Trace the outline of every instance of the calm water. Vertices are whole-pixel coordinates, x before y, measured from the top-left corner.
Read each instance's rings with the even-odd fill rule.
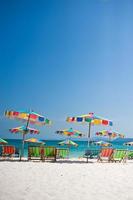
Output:
[[[70,147],[70,152],[69,157],[82,157],[84,153],[87,148],[87,141],[75,141],[78,145],[78,147]],[[112,141],[111,144],[112,142],[112,146],[113,148],[124,149],[128,149],[133,150],[133,147],[128,147],[123,145],[124,142],[133,141],[133,139],[128,139],[130,140],[121,139],[123,140]],[[21,149],[22,144],[22,140],[10,139],[6,139],[6,142],[7,140],[9,145],[14,145],[16,147]],[[61,141],[53,140],[49,140],[51,141],[45,141],[46,145],[47,146],[54,146],[59,148],[63,148],[66,146],[62,146],[62,147],[57,144]],[[25,147],[24,152],[25,156],[27,156],[28,150],[28,145],[29,144],[25,143]],[[100,149],[102,147],[91,145],[90,148],[96,149]]]

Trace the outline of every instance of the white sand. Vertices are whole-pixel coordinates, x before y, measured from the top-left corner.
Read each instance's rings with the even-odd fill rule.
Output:
[[[54,163],[45,162],[47,163],[35,162],[0,162],[0,200],[59,200],[123,200],[133,200],[133,163],[129,162],[127,164],[117,163],[87,163],[82,162]]]

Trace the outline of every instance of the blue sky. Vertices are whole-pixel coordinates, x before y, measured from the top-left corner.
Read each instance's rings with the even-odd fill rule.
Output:
[[[56,137],[55,131],[61,129],[72,127],[87,133],[87,126],[69,124],[65,122],[66,117],[84,114],[91,112],[95,112],[96,114],[113,120],[114,124],[114,129],[126,134],[127,137],[132,137],[133,131],[132,121],[133,111],[132,105],[133,99],[132,91],[133,79],[133,59],[132,55],[133,49],[133,1],[129,0],[59,0],[42,1],[28,0],[21,1],[15,0],[0,1],[0,25],[1,29],[0,38],[0,70],[1,68],[0,79],[1,102],[0,111],[0,137],[7,138],[15,138],[7,129],[21,125],[20,122],[9,120],[3,117],[4,110],[9,109],[28,109],[30,108],[54,121],[52,127],[35,127],[40,129],[41,133],[39,137],[44,139]],[[97,130],[103,129],[103,127],[92,127],[92,135]],[[21,136],[16,134],[15,139]]]

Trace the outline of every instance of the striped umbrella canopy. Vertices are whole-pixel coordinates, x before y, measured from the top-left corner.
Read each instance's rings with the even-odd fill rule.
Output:
[[[43,116],[39,114],[32,111],[28,111],[22,110],[18,111],[10,110],[6,110],[5,112],[5,116],[10,119],[22,120],[20,121],[25,122],[26,122],[26,127],[24,131],[22,132],[23,136],[22,145],[22,150],[21,157],[25,156],[24,155],[24,148],[25,136],[28,131],[28,128],[29,124],[42,125],[40,126],[46,125],[50,125],[51,123],[51,121]]]
[[[115,137],[124,138],[124,134],[121,134],[116,131],[108,130],[103,130],[95,133],[97,134],[95,135],[100,136],[106,136],[110,138],[108,139],[117,138]]]
[[[21,126],[19,127],[18,127],[10,129],[8,130],[12,133],[21,133],[25,132],[26,135],[28,133],[33,134],[38,134],[41,132],[38,130],[33,128],[27,127],[26,129],[26,126]]]
[[[28,133],[33,134],[38,134],[41,132],[39,130],[32,128],[31,129],[28,125],[27,129],[26,126],[22,126],[18,127],[10,129],[8,130],[12,133],[21,133],[25,132],[26,135]]]
[[[94,144],[99,146],[106,147],[112,146],[113,145],[109,143],[104,141],[99,141],[97,142],[93,142]]]
[[[69,136],[72,137],[70,136],[75,137],[82,137],[83,135],[80,131],[74,130],[72,128],[68,128],[70,129],[67,129],[56,131],[56,133],[62,135]]]
[[[1,138],[0,139],[0,144],[3,145],[9,143]]]
[[[32,143],[36,143],[45,144],[45,142],[41,141],[36,138],[28,138],[30,139],[26,139],[25,142]]]
[[[124,143],[124,145],[129,146],[133,146],[133,141],[131,142]]]
[[[68,147],[73,146],[77,147],[79,145],[71,140],[67,139],[68,140],[65,140],[61,142],[57,143],[62,146],[65,145],[70,146]]]
[[[89,141],[91,137],[91,126],[93,125],[97,125],[112,126],[113,124],[113,122],[112,121],[99,116],[97,116],[93,113],[90,113],[88,114],[75,117],[67,117],[66,121],[71,123],[72,122],[84,123],[82,124],[87,123],[89,124],[88,137],[88,147],[89,145]]]
[[[27,122],[31,124],[42,125],[47,125],[51,124],[51,121],[45,117],[39,114],[32,111],[26,112],[28,111],[18,111],[10,110],[6,110],[5,112],[5,116],[10,119],[14,119],[24,121],[22,122],[26,122],[29,121]]]

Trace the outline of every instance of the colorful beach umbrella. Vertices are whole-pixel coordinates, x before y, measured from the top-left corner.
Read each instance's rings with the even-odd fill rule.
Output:
[[[22,111],[6,110],[5,112],[5,116],[10,119],[22,120],[20,121],[25,122],[26,122],[25,130],[22,131],[23,136],[22,145],[22,149],[21,158],[24,154],[24,149],[25,135],[27,134],[28,130],[28,128],[29,124],[42,125],[40,126],[46,125],[50,125],[51,123],[51,121],[44,117],[45,116],[39,115],[39,114],[32,111],[26,112],[28,111],[23,111],[22,109]]]
[[[34,134],[38,134],[41,132],[38,130],[33,128],[27,127],[26,129],[26,126],[22,126],[18,127],[10,129],[8,130],[12,133],[16,133],[14,134],[19,133],[23,133],[23,131],[26,135],[27,133]]]
[[[81,137],[84,135],[79,131],[71,129],[73,128],[68,128],[70,129],[67,129],[56,131],[57,134],[68,136],[73,137]]]
[[[68,147],[73,146],[77,147],[79,145],[71,140],[67,139],[67,140],[57,143],[62,146],[63,145],[67,145]]]
[[[43,116],[38,114],[39,113],[36,113],[32,111],[26,112],[28,111],[18,111],[10,110],[6,110],[5,112],[5,116],[10,119],[15,119],[20,120],[24,122],[28,122],[28,124],[31,123],[29,124],[43,125],[47,125],[51,124],[51,121]]]
[[[100,136],[104,136],[102,137],[106,136],[110,139],[109,140],[113,138],[119,137],[120,138],[124,138],[124,134],[121,134],[116,131],[108,130],[103,130],[95,133],[97,134],[95,135]]]
[[[72,122],[84,123],[82,124],[87,123],[89,124],[88,137],[88,147],[89,145],[89,141],[91,137],[91,126],[93,125],[97,125],[112,126],[113,124],[114,123],[110,120],[106,119],[102,117],[97,116],[93,113],[90,113],[88,114],[75,117],[67,117],[66,121],[71,123]]]
[[[32,143],[45,144],[45,142],[41,141],[36,138],[28,138],[30,139],[26,139],[25,142]]]
[[[113,145],[109,143],[104,141],[99,141],[97,142],[93,142],[93,144],[104,147],[108,147]]]
[[[124,145],[129,146],[133,146],[133,141],[131,142],[124,143]]]
[[[0,145],[4,145],[8,143],[8,142],[4,140],[1,138],[0,139]]]

